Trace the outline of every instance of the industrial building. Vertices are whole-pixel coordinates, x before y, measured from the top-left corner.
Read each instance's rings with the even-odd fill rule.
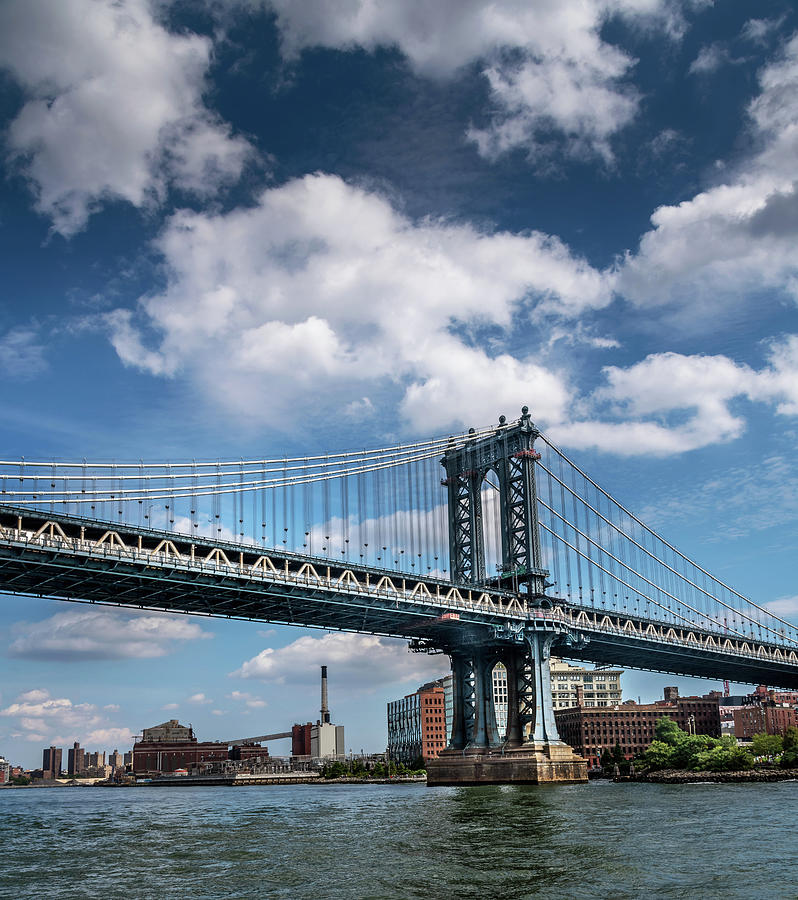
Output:
[[[206,770],[227,762],[266,762],[269,758],[269,751],[262,743],[292,737],[292,756],[307,759],[325,759],[345,756],[344,727],[331,723],[328,702],[327,679],[327,666],[321,666],[321,704],[320,719],[314,724],[294,725],[291,731],[220,742],[199,742],[191,726],[182,725],[175,719],[144,729],[140,739],[133,746],[132,767],[135,774],[171,773],[177,770]]]
[[[198,742],[191,726],[181,726],[177,720],[170,721],[143,730],[142,738],[133,745],[133,770],[135,774],[158,773],[171,773],[178,769],[199,769],[209,764],[230,760],[258,758],[269,758],[268,749],[256,743],[234,743],[230,746],[231,742]]]
[[[316,723],[294,724],[292,728],[292,756],[307,759],[327,759],[346,756],[345,745],[344,726],[332,724],[328,701],[328,685],[327,666],[321,666],[321,700],[320,717]]]

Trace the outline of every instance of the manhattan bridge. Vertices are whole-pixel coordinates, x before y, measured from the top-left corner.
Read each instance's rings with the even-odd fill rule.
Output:
[[[375,634],[407,639],[413,651],[448,654],[453,672],[453,722],[448,749],[427,769],[430,783],[577,781],[586,779],[586,764],[558,738],[550,692],[549,657],[553,653],[582,661],[798,689],[798,628],[737,592],[665,540],[614,498],[535,427],[525,406],[519,419],[457,435],[382,448],[303,457],[229,461],[116,462],[0,460],[0,591],[76,601]],[[492,670],[499,661],[508,668],[507,732],[498,734],[492,696]]]

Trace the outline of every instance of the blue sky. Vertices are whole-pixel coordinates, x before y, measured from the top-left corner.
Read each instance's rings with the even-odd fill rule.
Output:
[[[6,458],[232,458],[345,449],[487,424],[528,404],[537,423],[607,489],[714,574],[782,615],[796,619],[798,347],[798,20],[791,3],[684,0],[485,2],[225,0],[7,0],[0,8],[0,116],[2,123],[0,362],[3,453]],[[143,727],[173,716],[193,723],[202,739],[275,731],[318,715],[317,665],[330,665],[332,718],[346,724],[348,748],[384,747],[384,703],[438,672],[442,663],[363,636],[335,636],[252,624],[143,615],[24,598],[2,597],[0,753],[32,766],[50,740],[114,749]],[[677,680],[690,693],[708,684],[630,672],[625,691],[646,701]]]

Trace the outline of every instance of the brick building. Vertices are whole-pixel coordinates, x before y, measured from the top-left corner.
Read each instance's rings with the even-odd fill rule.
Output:
[[[292,727],[292,756],[299,757],[311,757],[311,739],[312,723],[309,722],[305,724],[294,724]]]
[[[735,707],[733,710],[734,734],[738,739],[749,740],[756,734],[764,733],[774,735],[783,735],[788,727],[798,727],[798,709],[786,706],[773,706],[760,704]]]
[[[435,758],[448,744],[446,692],[443,678],[423,685],[416,692],[387,704],[388,730],[388,753],[393,760],[408,764],[421,757],[425,760]]]
[[[260,759],[265,761],[269,756],[268,748],[256,743],[246,743],[232,746],[229,750],[229,759],[236,761],[243,761]]]
[[[85,771],[86,767],[85,756],[85,750],[81,748],[79,742],[74,742],[73,747],[68,749],[68,762],[67,771],[70,776],[74,776]]]
[[[421,721],[421,756],[426,760],[437,757],[440,752],[447,746],[448,738],[446,731],[445,694],[443,685],[432,682],[421,687],[418,692],[419,696],[419,713]]]
[[[156,773],[169,773],[180,768],[190,769],[201,766],[203,763],[225,761],[229,758],[228,744],[215,742],[198,742],[191,727],[180,726],[176,719],[144,730],[141,741],[135,743],[133,749],[133,770],[135,774]]]
[[[789,726],[798,726],[798,692],[770,690],[764,685],[759,685],[751,694],[720,697],[720,708],[723,733],[732,735],[739,739],[748,740],[756,733],[783,734]]]
[[[62,762],[62,749],[52,746],[43,750],[42,778],[47,779],[51,779],[58,778],[61,772]]]
[[[135,774],[156,773],[169,773],[181,768],[189,770],[205,763],[225,761],[229,758],[228,745],[215,742],[199,742],[195,739],[191,741],[179,742],[135,742],[133,750],[133,770]]]
[[[561,738],[588,761],[589,766],[599,765],[600,757],[605,749],[611,750],[619,743],[626,759],[631,759],[643,752],[652,743],[657,722],[664,717],[672,718],[684,731],[718,737],[721,733],[718,698],[713,696],[680,698],[673,688],[667,688],[666,693],[671,699],[648,704],[637,704],[633,701],[602,708],[580,706],[555,711],[556,722]]]

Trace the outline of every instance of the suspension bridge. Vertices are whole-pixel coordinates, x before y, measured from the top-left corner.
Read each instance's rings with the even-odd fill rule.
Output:
[[[454,718],[449,748],[429,770],[430,782],[584,780],[585,764],[558,739],[551,701],[547,662],[552,651],[579,660],[798,689],[798,628],[718,579],[646,525],[536,429],[525,407],[519,419],[461,434],[394,446],[305,457],[227,461],[117,462],[0,460],[0,591],[85,602],[379,634],[406,639],[415,652],[448,653],[453,664]],[[508,668],[508,722],[505,734],[497,733],[490,676],[498,660]]]

